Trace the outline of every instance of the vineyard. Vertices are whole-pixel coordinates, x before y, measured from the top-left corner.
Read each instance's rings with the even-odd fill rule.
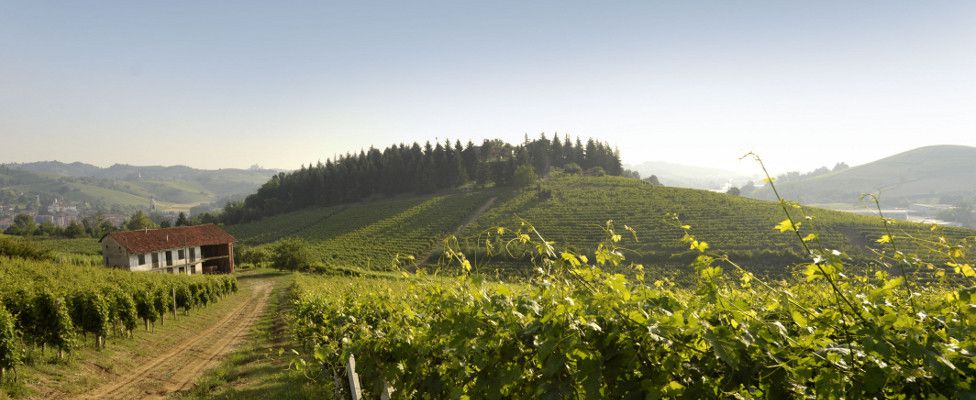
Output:
[[[630,259],[674,272],[677,280],[688,271],[687,266],[697,255],[673,239],[682,232],[673,222],[673,215],[700,229],[699,236],[713,244],[754,272],[770,275],[786,274],[783,266],[803,261],[802,246],[778,234],[771,227],[782,219],[776,203],[698,190],[654,186],[638,180],[620,177],[594,177],[557,175],[525,190],[489,190],[422,197],[407,197],[301,210],[265,218],[254,222],[228,226],[228,230],[246,245],[270,248],[273,243],[284,238],[299,237],[307,240],[313,257],[328,266],[386,270],[397,255],[421,258],[440,248],[440,239],[456,230],[494,195],[500,198],[459,235],[464,251],[471,259],[476,270],[488,274],[503,270],[508,275],[531,275],[530,262],[497,252],[489,257],[484,247],[484,234],[498,226],[517,227],[523,220],[533,222],[547,238],[579,251],[593,251],[587,246],[600,240],[602,224],[609,219],[634,229],[641,239],[624,249]],[[805,216],[803,224],[818,231],[818,241],[864,264],[876,259],[877,238],[885,234],[885,227],[879,218],[805,207],[797,210]],[[932,238],[936,235],[922,224],[900,222],[890,228],[902,234],[920,238]],[[967,229],[945,227],[938,234],[958,239],[972,233]],[[941,255],[917,246],[910,250],[922,257],[942,262]]]
[[[305,210],[279,215],[255,222],[229,226],[228,231],[246,244],[260,245],[291,236],[302,237],[310,243],[312,253],[326,265],[359,267],[373,269],[388,269],[397,255],[419,257],[435,249],[443,236],[450,234],[485,202],[486,197],[483,192],[440,195],[430,197],[387,200]]]
[[[222,297],[237,290],[237,281],[234,277],[202,276],[186,276],[131,272],[100,267],[81,267],[45,261],[0,257],[0,367],[6,370],[13,368],[26,357],[36,357],[36,352],[44,353],[46,349],[56,350],[59,357],[82,345],[87,338],[94,347],[103,347],[108,337],[127,337],[142,323],[146,330],[165,320],[167,313],[185,312],[216,302]]]
[[[30,240],[41,249],[64,254],[97,256],[100,260],[101,256],[101,250],[98,239],[92,238],[36,238]]]
[[[976,393],[976,273],[971,266],[973,242],[941,236],[930,244],[950,260],[937,268],[938,281],[918,281],[915,271],[934,267],[914,260],[894,247],[914,240],[906,236],[881,236],[875,240],[886,246],[873,270],[855,274],[833,248],[819,247],[791,216],[776,226],[782,241],[796,240],[808,258],[800,272],[781,281],[764,280],[741,267],[698,236],[699,228],[677,224],[675,241],[697,254],[692,262],[694,285],[683,287],[663,277],[647,274],[642,265],[628,262],[624,252],[640,238],[609,223],[598,229],[596,251],[586,254],[550,242],[529,224],[514,230],[495,230],[487,240],[532,261],[535,273],[528,285],[489,283],[471,274],[471,260],[452,246],[444,254],[461,276],[451,279],[405,274],[403,279],[378,278],[300,277],[294,286],[293,330],[304,344],[304,362],[312,362],[311,376],[326,382],[345,382],[346,360],[354,356],[362,392],[369,398],[392,392],[393,398],[550,398],[555,399],[628,398],[972,398]],[[347,396],[344,385],[336,384],[336,397]],[[621,269],[631,270],[629,275],[607,272]]]
[[[674,224],[670,215],[675,215],[688,224],[699,228],[697,235],[756,271],[769,271],[803,260],[802,247],[796,241],[778,234],[772,227],[782,219],[782,212],[775,202],[761,201],[698,190],[654,186],[638,180],[616,177],[560,176],[541,183],[537,188],[514,194],[489,210],[462,235],[469,244],[464,250],[478,266],[489,270],[492,266],[514,267],[524,271],[527,263],[521,261],[513,264],[509,257],[485,258],[482,235],[498,226],[517,227],[522,220],[531,221],[546,238],[580,250],[594,250],[586,246],[600,241],[603,231],[599,228],[608,220],[614,220],[618,226],[632,227],[641,239],[625,248],[630,259],[650,264],[687,265],[696,255],[673,239],[682,235],[681,228]],[[875,258],[876,239],[886,233],[881,219],[820,209],[800,209],[809,217],[803,223],[817,230],[819,242],[862,261]],[[927,226],[900,221],[893,229],[915,237],[934,237]],[[969,230],[945,227],[941,233],[949,237],[957,238],[972,234]]]

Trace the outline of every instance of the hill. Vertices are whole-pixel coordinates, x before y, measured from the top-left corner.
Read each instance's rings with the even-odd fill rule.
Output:
[[[632,178],[571,176],[558,174],[529,189],[496,189],[361,202],[338,206],[311,208],[272,216],[248,223],[228,226],[228,230],[245,244],[266,245],[287,236],[304,237],[311,242],[316,256],[328,264],[355,267],[386,269],[396,254],[422,256],[437,249],[442,236],[460,230],[460,237],[467,242],[466,253],[485,270],[523,268],[526,263],[501,257],[485,257],[482,233],[499,226],[516,227],[522,219],[533,224],[547,240],[585,250],[604,238],[603,225],[611,219],[622,232],[625,224],[635,229],[640,242],[626,244],[632,253],[628,258],[655,265],[687,265],[693,255],[680,240],[684,231],[667,218],[669,213],[676,213],[683,223],[691,225],[695,234],[717,249],[728,251],[732,257],[755,269],[781,268],[786,264],[803,260],[797,240],[772,228],[785,218],[776,203],[699,190],[654,186]],[[884,234],[880,219],[827,210],[808,209],[819,232],[825,246],[843,251],[863,261],[873,256],[864,246],[876,246],[875,240]],[[932,236],[927,226],[900,222],[896,228],[923,237]],[[969,234],[968,230],[946,228],[955,236]]]
[[[976,147],[943,145],[918,148],[862,165],[801,179],[777,182],[778,188],[785,197],[809,203],[855,203],[862,193],[881,193],[882,199],[887,205],[904,205],[914,202],[949,202],[953,199],[976,199]],[[762,199],[772,198],[769,191],[758,187],[755,192],[743,194]]]
[[[605,237],[601,227],[609,220],[613,220],[618,230],[626,235],[624,224],[635,229],[639,242],[627,244],[630,259],[651,264],[688,265],[693,255],[681,241],[683,231],[667,214],[676,214],[682,223],[692,226],[693,233],[716,249],[727,251],[734,259],[757,269],[779,268],[805,259],[796,238],[773,229],[785,216],[777,203],[699,190],[656,186],[632,179],[616,177],[585,177],[565,176],[547,181],[535,189],[515,194],[486,212],[466,232],[469,238],[495,226],[516,226],[521,219],[532,223],[546,239],[585,250]],[[811,231],[806,228],[814,226],[824,247],[839,250],[864,261],[873,257],[869,249],[878,247],[874,241],[885,233],[879,218],[814,208],[804,208],[804,212],[815,219],[804,223],[804,234]],[[905,222],[897,225],[896,232],[907,231],[919,237],[932,237],[927,226]],[[967,229],[946,228],[954,237],[973,233]]]
[[[231,197],[239,197],[252,192],[279,171],[263,169],[235,169],[201,170],[183,166],[134,166],[117,164],[107,168],[81,163],[66,163],[55,161],[0,165],[0,187],[4,188],[8,203],[15,197],[32,198],[39,194],[45,202],[54,197],[60,197],[68,201],[93,204],[104,208],[119,207],[129,209],[147,207],[152,197],[156,199],[162,208],[182,209]]]
[[[309,241],[312,252],[318,260],[329,266],[356,267],[375,269],[388,269],[393,259],[398,255],[422,258],[433,251],[443,237],[453,232],[487,201],[488,191],[442,194],[426,196],[411,196],[326,207],[316,207],[277,215],[252,222],[227,226],[227,230],[243,244],[255,246],[267,245],[286,237],[300,237]]]

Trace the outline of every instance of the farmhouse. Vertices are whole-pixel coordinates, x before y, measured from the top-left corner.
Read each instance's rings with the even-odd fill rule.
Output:
[[[208,224],[196,226],[189,226],[158,229],[114,232],[106,235],[100,240],[105,266],[126,268],[132,271],[147,271],[180,274],[221,273],[232,273],[234,268],[233,251],[234,237],[216,225]]]

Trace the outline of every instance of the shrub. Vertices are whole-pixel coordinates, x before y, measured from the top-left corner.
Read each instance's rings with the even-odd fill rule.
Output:
[[[21,357],[21,350],[15,329],[15,318],[0,302],[0,382],[5,376],[7,371],[13,369],[20,363]]]
[[[585,173],[585,175],[590,176],[606,176],[607,174],[605,170],[601,167],[592,167],[594,168],[587,169]]]
[[[20,240],[8,238],[0,238],[0,256],[14,257],[39,260],[49,258],[49,251],[41,249],[33,243],[27,240]]]
[[[309,270],[317,260],[313,254],[310,245],[305,239],[295,237],[291,237],[280,240],[274,244],[272,252],[272,261],[276,268],[290,270]]]
[[[59,358],[66,351],[72,349],[74,342],[74,328],[70,314],[63,298],[60,298],[47,291],[43,291],[36,300],[34,310],[34,316],[33,320],[38,323],[39,340],[41,344],[53,347],[59,349]]]
[[[532,166],[526,164],[518,167],[515,172],[513,181],[513,185],[517,187],[526,187],[536,182],[537,176]]]
[[[251,247],[243,246],[239,253],[238,263],[245,264],[250,264],[256,266],[272,261],[274,256],[271,250],[263,247]]]
[[[578,164],[574,163],[569,163],[564,166],[564,169],[566,173],[570,174],[577,175],[582,173],[582,169]]]

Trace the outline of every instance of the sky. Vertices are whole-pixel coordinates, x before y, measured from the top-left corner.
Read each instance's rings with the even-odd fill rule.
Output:
[[[761,154],[774,172],[810,169],[843,161],[855,165],[921,146],[939,144],[976,145],[976,2],[721,1],[633,2],[517,1],[373,2],[63,1],[0,1],[0,162],[79,161],[96,164],[183,165],[204,168],[263,166],[288,169],[363,148],[426,140],[500,138],[515,142],[543,133],[598,138],[619,147],[624,162],[665,161],[756,173],[755,164],[737,159],[748,150]]]

